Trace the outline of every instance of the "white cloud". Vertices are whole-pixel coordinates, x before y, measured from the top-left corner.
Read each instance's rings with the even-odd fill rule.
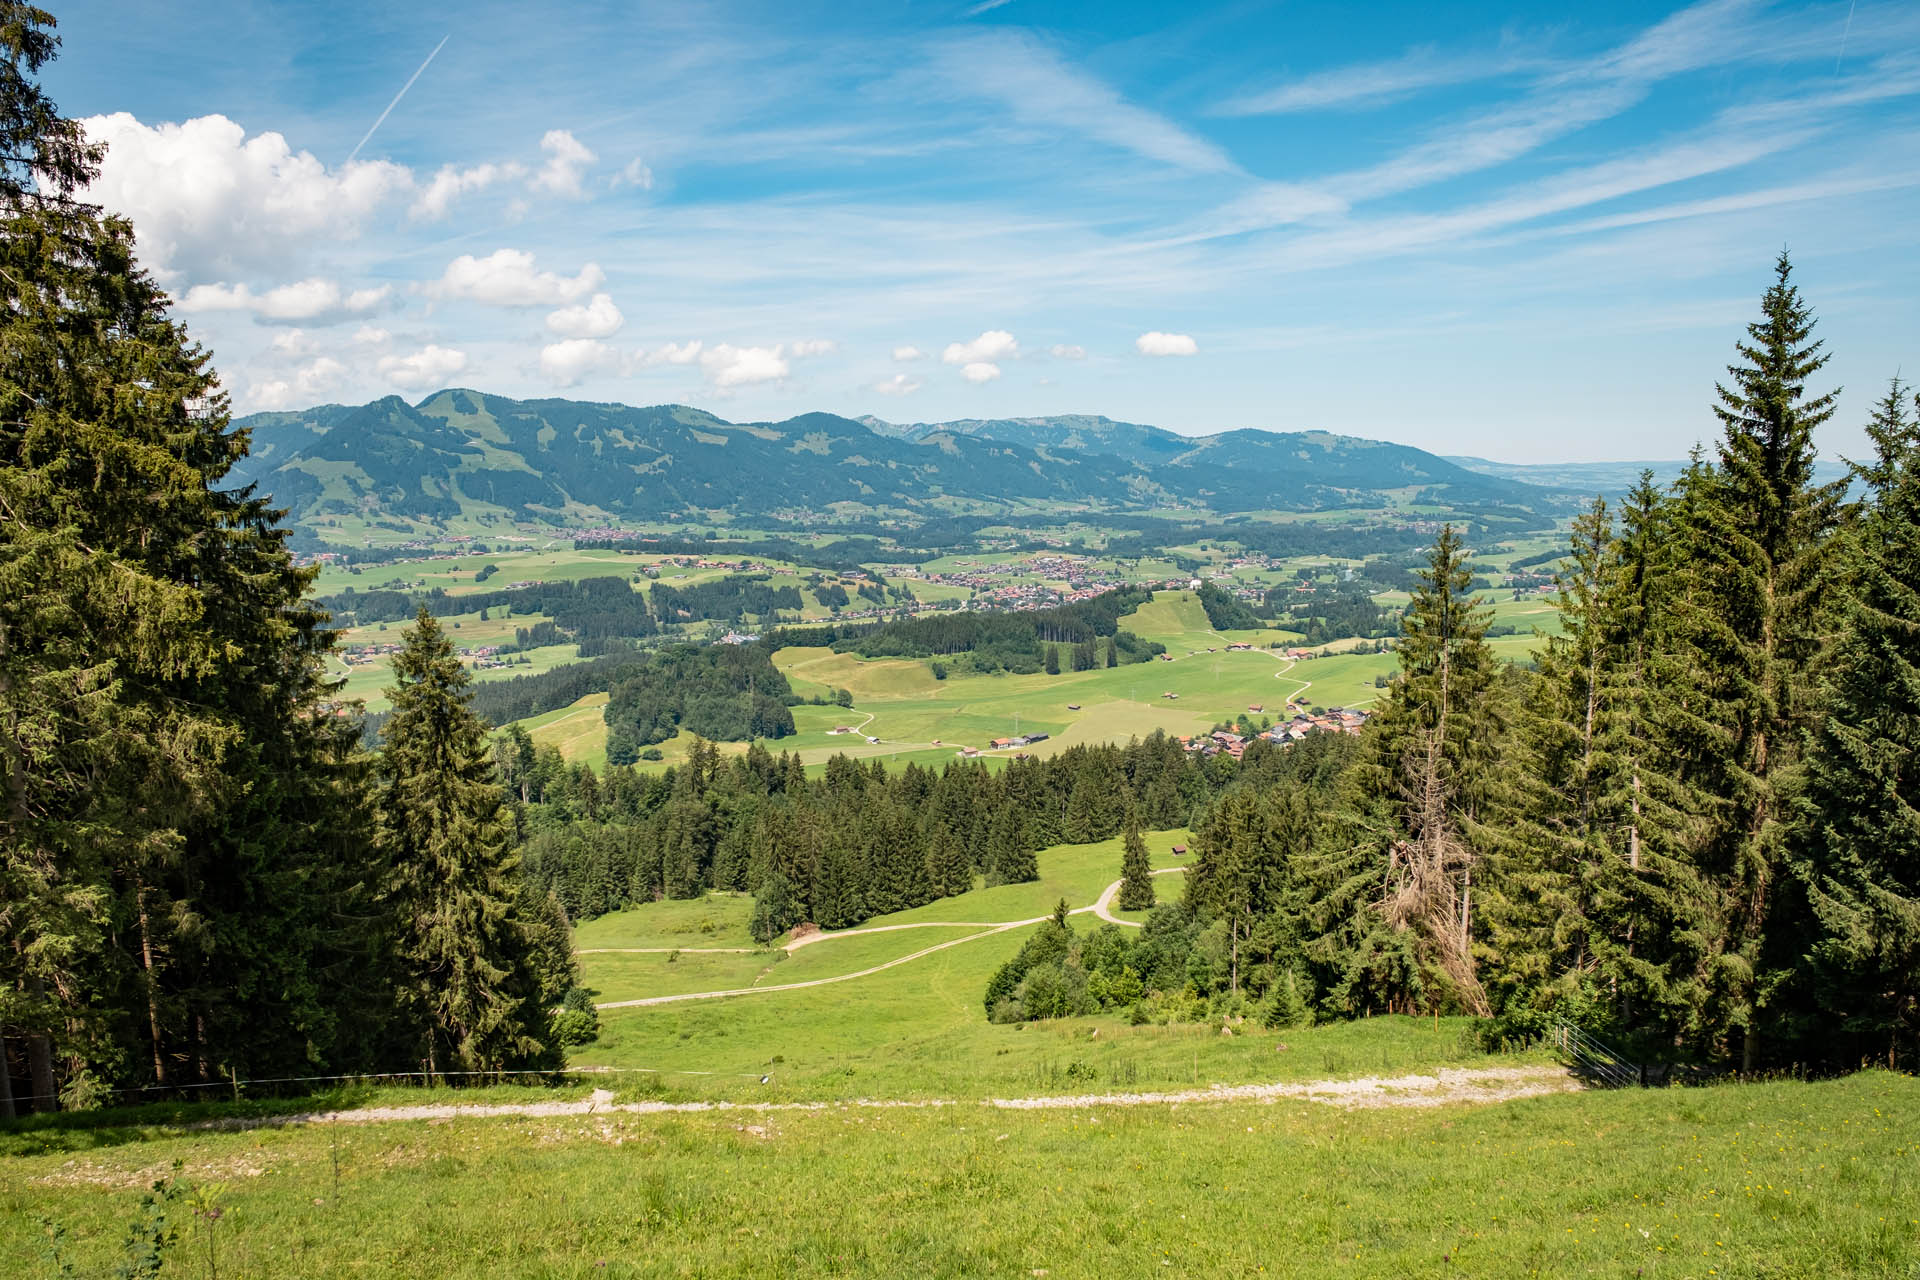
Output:
[[[277,410],[309,406],[324,398],[345,381],[348,371],[345,365],[332,357],[322,356],[296,368],[290,375],[253,382],[240,398],[244,407],[250,411]]]
[[[1143,355],[1156,357],[1175,356],[1191,356],[1197,354],[1197,345],[1191,335],[1150,331],[1136,338],[1136,349]]]
[[[908,362],[917,361],[925,358],[927,354],[914,345],[904,345],[895,347],[892,352],[892,359],[897,362]]]
[[[542,373],[560,387],[574,386],[590,373],[615,367],[620,363],[617,353],[605,343],[593,338],[577,337],[548,345],[540,353],[539,362]]]
[[[923,379],[903,373],[897,373],[890,377],[873,383],[870,389],[881,394],[903,396],[910,394],[920,389],[925,384]]]
[[[584,264],[577,275],[571,278],[536,270],[532,253],[503,248],[483,259],[464,254],[450,262],[441,279],[427,286],[428,293],[434,297],[461,298],[496,306],[552,306],[572,302],[597,290],[604,282],[604,274],[595,263]]]
[[[353,238],[369,215],[413,182],[409,170],[387,162],[359,162],[331,171],[308,151],[295,152],[280,133],[266,132],[248,138],[242,126],[219,114],[150,127],[125,112],[87,118],[81,122],[90,139],[108,145],[101,172],[84,196],[133,221],[142,261],[165,280],[213,278],[288,271],[317,241]]]
[[[651,191],[654,181],[654,177],[649,167],[640,159],[635,157],[612,178],[610,185],[615,189],[630,187]]]
[[[1001,374],[1000,368],[992,362],[977,361],[966,364],[962,369],[962,376],[968,381],[977,385],[986,383],[999,378]]]
[[[1512,61],[1481,57],[1442,58],[1429,49],[1418,49],[1391,61],[1335,68],[1308,75],[1273,89],[1239,96],[1219,105],[1215,114],[1239,116],[1383,105],[1429,89],[1469,83],[1519,68]]]
[[[699,339],[680,344],[672,343],[666,344],[657,351],[645,354],[642,358],[642,362],[647,365],[665,364],[682,366],[696,363],[700,359],[704,345]]]
[[[449,165],[442,167],[416,197],[410,209],[410,216],[418,220],[432,221],[444,217],[458,197],[482,190],[496,183],[521,176],[525,171],[521,165],[485,163],[464,169]]]
[[[955,365],[994,361],[1018,355],[1018,344],[1013,335],[1005,330],[991,330],[984,332],[970,342],[948,344],[941,357],[946,364]]]
[[[580,198],[585,194],[582,180],[586,169],[598,159],[593,152],[575,139],[570,131],[556,129],[546,132],[541,141],[541,149],[549,154],[546,163],[530,179],[529,185],[534,189],[569,198]]]
[[[1054,358],[1068,360],[1081,360],[1086,358],[1087,353],[1084,347],[1076,344],[1056,344],[1050,348],[1050,353]]]
[[[230,311],[247,312],[268,323],[335,323],[377,310],[387,302],[392,287],[384,286],[347,291],[332,280],[316,277],[255,294],[247,285],[208,284],[192,286],[178,304],[181,311],[188,314]]]
[[[711,385],[722,390],[783,379],[789,375],[790,367],[781,347],[736,347],[729,344],[720,344],[700,352],[699,361]]]
[[[724,343],[709,346],[698,339],[682,343],[670,343],[651,351],[635,352],[632,367],[647,368],[663,365],[699,365],[711,387],[723,391],[737,387],[782,380],[790,375],[792,360],[818,356],[836,350],[836,344],[829,340],[805,340],[768,346],[740,346]]]
[[[549,331],[571,338],[604,338],[617,332],[624,322],[624,317],[607,293],[596,293],[587,304],[568,307],[550,313],[545,320]]]
[[[376,371],[394,385],[406,389],[420,390],[445,387],[448,379],[467,368],[468,358],[465,352],[430,344],[407,356],[385,356],[376,363]]]
[[[1183,170],[1210,173],[1238,173],[1238,167],[1222,148],[1151,111],[1127,102],[1111,86],[1068,64],[1036,39],[1010,30],[959,37],[934,49],[930,59],[933,72],[958,94],[997,100],[1017,118],[1048,131],[1073,130],[1104,143]]]
[[[270,345],[275,351],[290,355],[306,355],[315,349],[312,341],[303,329],[293,328],[277,334],[272,338]]]
[[[390,341],[391,335],[388,330],[370,325],[361,325],[352,336],[352,341],[358,344],[373,346],[384,346]]]

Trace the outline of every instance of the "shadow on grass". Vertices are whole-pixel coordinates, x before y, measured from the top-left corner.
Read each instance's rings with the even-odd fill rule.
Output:
[[[193,1128],[217,1129],[225,1124],[254,1124],[311,1113],[391,1105],[426,1105],[456,1102],[470,1104],[556,1101],[585,1096],[595,1085],[558,1075],[548,1084],[404,1086],[354,1083],[311,1092],[271,1097],[197,1101],[168,1100],[83,1111],[34,1114],[0,1123],[0,1158],[88,1151],[147,1141],[174,1131]]]

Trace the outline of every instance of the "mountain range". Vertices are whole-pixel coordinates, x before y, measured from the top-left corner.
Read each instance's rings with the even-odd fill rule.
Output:
[[[394,520],[434,525],[458,517],[577,523],[596,518],[654,520],[716,513],[777,518],[886,513],[910,518],[1066,504],[1084,510],[1202,509],[1214,513],[1367,508],[1414,501],[1456,509],[1558,510],[1567,495],[1508,477],[1481,473],[1417,448],[1320,432],[1282,433],[1246,429],[1193,438],[1145,425],[1084,416],[899,424],[813,412],[777,422],[730,422],[702,409],[673,405],[642,407],[552,399],[524,401],[450,388],[411,404],[392,396],[361,406],[330,405],[243,417],[254,444],[232,481],[259,486],[301,524]]]

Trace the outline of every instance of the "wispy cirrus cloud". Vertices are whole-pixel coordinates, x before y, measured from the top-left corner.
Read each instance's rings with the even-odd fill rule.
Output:
[[[1065,130],[1175,168],[1195,173],[1232,174],[1240,168],[1222,147],[1153,111],[1130,102],[1111,85],[1068,61],[1037,37],[1023,32],[1005,30],[956,37],[933,44],[926,57],[927,69],[953,96],[993,101],[1017,120],[1047,129]]]
[[[1380,107],[1429,90],[1477,82],[1522,71],[1528,64],[1519,58],[1494,55],[1443,55],[1430,48],[1420,48],[1390,60],[1339,67],[1309,74],[1267,89],[1249,91],[1227,99],[1212,108],[1212,114],[1223,116],[1252,116]]]

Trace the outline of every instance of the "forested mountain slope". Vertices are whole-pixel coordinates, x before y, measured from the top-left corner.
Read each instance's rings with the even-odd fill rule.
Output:
[[[1188,503],[1217,511],[1310,510],[1381,505],[1386,491],[1418,491],[1451,506],[1552,507],[1559,499],[1552,491],[1470,472],[1417,449],[1320,433],[1233,432],[1194,440],[1154,428],[1090,418],[1007,423],[953,423],[906,429],[814,412],[779,422],[732,423],[700,409],[674,405],[642,407],[557,400],[519,401],[458,389],[438,392],[413,405],[393,396],[362,406],[255,415],[241,422],[254,432],[254,454],[234,478],[258,485],[299,522],[346,516],[437,521],[484,511],[524,520],[607,517],[642,519],[715,511],[764,516],[818,512],[837,505],[930,517],[965,507],[1071,503],[1113,510]]]

